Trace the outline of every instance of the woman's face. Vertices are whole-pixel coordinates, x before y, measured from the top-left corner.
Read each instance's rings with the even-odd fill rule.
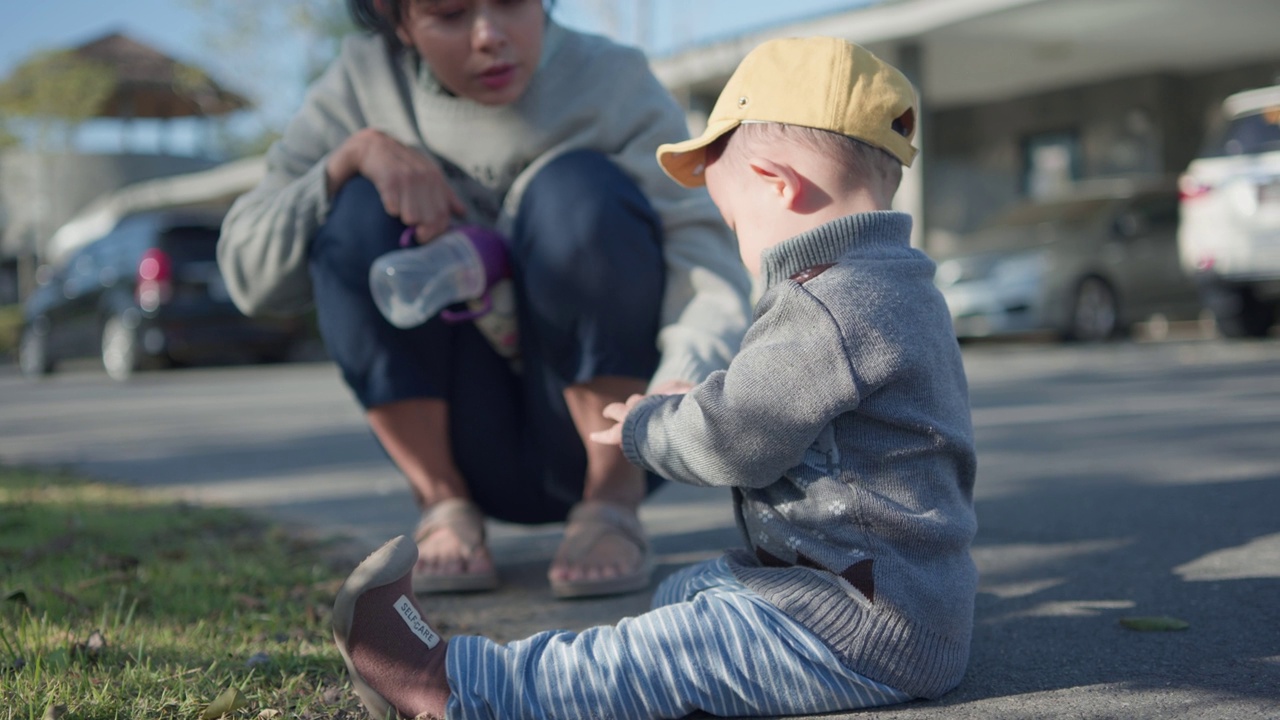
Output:
[[[397,35],[404,44],[415,49],[432,70],[437,80],[453,94],[487,105],[506,105],[519,100],[531,81],[541,56],[545,17],[542,0],[406,0]]]

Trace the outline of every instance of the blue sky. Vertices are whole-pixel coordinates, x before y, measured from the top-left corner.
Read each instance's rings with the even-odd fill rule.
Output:
[[[247,133],[265,124],[278,126],[296,108],[304,92],[301,67],[305,38],[284,36],[273,48],[263,48],[275,61],[263,65],[270,68],[270,75],[246,78],[245,64],[221,59],[207,47],[207,34],[201,24],[207,19],[186,0],[38,0],[34,2],[5,2],[0,14],[0,79],[36,51],[73,46],[115,31],[123,32],[179,59],[203,66],[225,85],[258,98],[263,106],[259,119],[239,121]],[[615,0],[558,0],[554,16],[565,25],[613,35],[630,44],[645,44],[651,52],[666,53],[677,47],[732,35],[790,19],[815,16],[841,9],[866,4],[867,0]],[[78,140],[85,150],[107,151],[123,146],[146,151],[149,145],[180,151],[199,143],[201,129],[175,122],[162,131],[138,121],[126,133],[116,127],[90,127]],[[637,22],[637,8],[648,7],[648,22]],[[612,19],[599,13],[600,7],[615,8]]]

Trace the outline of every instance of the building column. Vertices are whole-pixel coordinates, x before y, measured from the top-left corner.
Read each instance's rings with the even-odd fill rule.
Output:
[[[896,65],[912,83],[920,96],[920,111],[916,120],[917,127],[914,145],[920,150],[911,168],[904,168],[903,178],[894,202],[894,208],[913,216],[912,246],[926,250],[927,224],[925,197],[925,168],[928,160],[925,151],[925,134],[929,114],[927,110],[927,99],[924,95],[924,49],[919,41],[909,39],[896,47]]]

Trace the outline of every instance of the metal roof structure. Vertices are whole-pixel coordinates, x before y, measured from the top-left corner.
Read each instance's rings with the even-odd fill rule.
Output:
[[[1139,73],[1204,71],[1254,61],[1274,60],[1280,53],[1276,30],[1280,27],[1280,2],[1273,0],[937,0],[892,0],[784,25],[696,47],[654,60],[654,71],[670,89],[715,94],[748,51],[769,38],[825,35],[841,37],[860,44],[894,63],[899,47],[909,43],[920,49],[919,85],[924,101],[933,109],[991,101]]]
[[[120,118],[149,118],[206,117],[223,115],[248,108],[251,104],[246,98],[219,85],[201,69],[175,59],[152,47],[120,33],[112,33],[74,48],[70,52],[81,58],[108,66],[114,71],[117,80],[115,92],[105,101],[97,116]]]

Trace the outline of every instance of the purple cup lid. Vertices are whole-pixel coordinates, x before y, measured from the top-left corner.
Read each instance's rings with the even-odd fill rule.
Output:
[[[485,269],[485,288],[491,287],[500,280],[511,276],[511,271],[506,243],[502,235],[491,229],[479,226],[461,226],[455,229],[466,235],[472,242],[480,258]]]
[[[497,281],[512,276],[507,251],[506,242],[502,235],[496,231],[482,226],[469,225],[451,227],[447,232],[460,232],[470,239],[485,269],[485,288],[492,287]],[[401,235],[399,243],[401,247],[407,248],[413,244],[414,227],[406,227]]]

